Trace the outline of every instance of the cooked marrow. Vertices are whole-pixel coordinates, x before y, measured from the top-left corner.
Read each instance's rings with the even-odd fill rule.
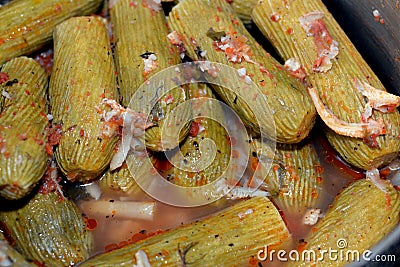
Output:
[[[42,67],[32,59],[25,57],[19,57],[8,62],[1,67],[1,74],[6,77],[0,85],[0,89],[3,93],[0,97],[0,187],[0,196],[9,199],[18,199],[28,194],[39,181],[45,172],[47,164],[48,156],[46,152],[46,127],[48,124],[46,99],[45,94],[48,84],[48,78],[46,73]]]
[[[101,116],[103,112],[101,103],[104,98],[111,99],[116,99],[116,87],[115,70],[106,27],[102,19],[98,17],[74,17],[57,26],[54,33],[54,61],[53,70],[50,81],[49,97],[53,116],[53,124],[58,124],[62,126],[63,133],[56,151],[56,160],[63,173],[71,180],[85,181],[97,177],[109,164],[113,155],[113,150],[117,141],[117,136],[111,131],[105,132],[104,122]]]
[[[141,191],[141,189],[137,183],[135,177],[137,178],[147,174],[150,170],[152,166],[150,165],[151,163],[143,157],[136,157],[133,153],[127,156],[126,162],[129,162],[129,165],[125,163],[117,169],[113,170],[108,169],[103,175],[100,180],[100,186],[104,192],[105,191],[110,189],[115,191],[119,191],[131,194],[134,194]]]
[[[357,251],[361,257],[366,250],[371,248],[387,235],[398,225],[400,210],[400,199],[397,191],[389,182],[384,181],[385,185],[383,190],[367,179],[362,179],[355,182],[342,191],[331,205],[324,218],[317,223],[315,227],[305,239],[306,244],[303,249],[315,252],[316,258],[311,261],[311,266],[317,258],[324,259],[317,264],[323,266],[344,266],[350,261],[356,260],[347,255],[353,251]],[[321,257],[322,250],[337,249],[345,257],[334,260],[334,257]],[[310,262],[292,262],[290,266],[310,266]]]
[[[152,77],[168,68],[181,63],[178,51],[167,39],[168,30],[164,13],[160,5],[150,1],[135,3],[129,0],[121,0],[113,2],[110,6],[110,15],[114,34],[116,64],[120,88],[120,99],[123,106],[139,111],[151,110],[150,115],[150,120],[154,125],[147,129],[145,135],[146,147],[155,151],[171,150],[177,146],[176,138],[179,144],[187,135],[190,127],[191,109],[182,110],[175,115],[173,120],[169,121],[170,125],[164,128],[165,120],[178,105],[186,101],[187,92],[186,88],[177,87],[168,92],[163,85],[154,90],[150,89],[159,79],[152,81]],[[139,100],[137,96],[131,101],[139,87],[144,90],[149,91],[153,94],[146,94],[145,99]],[[149,107],[154,99],[156,100],[154,107]],[[165,79],[161,73],[161,79]]]
[[[73,16],[86,15],[92,14],[98,10],[102,2],[101,0],[76,0],[72,1],[64,0],[48,0],[44,1],[30,0],[14,0],[0,7],[0,15],[1,19],[0,30],[0,65],[15,57],[28,54],[39,49],[52,40],[53,31],[56,25]]]
[[[269,54],[252,38],[226,1],[222,0],[210,1],[202,0],[182,1],[173,8],[169,15],[168,24],[175,34],[175,42],[181,39],[190,57],[197,60],[206,61],[204,66],[207,67],[207,61],[221,63],[239,73],[235,76],[224,77],[224,71],[211,68],[207,70],[210,75],[206,77],[212,84],[215,79],[221,79],[219,86],[214,83],[213,87],[221,97],[241,118],[246,126],[256,133],[263,133],[265,137],[276,138],[276,141],[286,143],[297,143],[307,136],[313,125],[316,114],[315,109],[304,85],[285,70],[282,65]],[[273,127],[271,120],[275,123]]]
[[[257,4],[258,0],[232,0],[234,1],[230,1],[230,3],[233,9],[237,15],[243,22],[244,23],[251,23],[252,21],[251,15],[252,11],[252,10],[256,4]]]
[[[309,138],[298,144],[277,144],[274,155],[268,147],[268,142],[253,138],[251,150],[251,165],[256,172],[253,177],[259,180],[263,180],[268,187],[270,192],[275,198],[278,206],[290,212],[303,212],[307,209],[312,208],[321,203],[322,193],[323,169],[319,161],[318,156]],[[271,169],[267,170],[259,161],[263,161],[269,165]]]
[[[200,105],[200,110],[193,107],[195,115],[201,112],[202,115],[194,119],[188,136],[180,145],[179,150],[171,156],[171,164],[164,164],[161,169],[168,180],[176,185],[185,186],[202,186],[211,183],[221,176],[228,167],[231,154],[230,140],[228,134],[224,128],[225,116],[220,102],[216,100],[211,88],[206,84],[189,85],[189,90],[190,98],[199,101],[195,105]],[[207,139],[211,140],[215,143],[207,142],[201,143]]]
[[[71,201],[63,197],[57,192],[51,192],[46,194],[38,193],[22,207],[7,211],[0,211],[0,220],[7,228],[10,236],[15,242],[16,248],[28,259],[49,267],[71,266],[88,258],[92,248],[92,234],[87,230],[83,216],[75,204]]]
[[[342,127],[333,130],[326,128],[326,134],[330,143],[347,162],[357,167],[367,170],[380,167],[388,163],[396,157],[400,148],[400,115],[395,106],[388,102],[385,109],[378,108],[386,104],[384,98],[371,99],[372,96],[367,94],[367,89],[374,88],[373,92],[382,95],[386,94],[385,89],[382,84],[321,1],[307,1],[293,0],[287,1],[267,0],[259,3],[253,10],[253,19],[260,29],[276,48],[281,57],[287,60],[295,60],[303,67],[307,74],[306,79],[315,94],[321,98],[322,103],[321,107],[328,111],[322,116],[338,125],[349,126],[348,136],[337,133]],[[362,126],[366,135],[362,138],[356,137],[354,130],[362,131]],[[271,20],[271,14],[280,19]],[[373,128],[373,126],[379,127],[371,132],[369,127]]]

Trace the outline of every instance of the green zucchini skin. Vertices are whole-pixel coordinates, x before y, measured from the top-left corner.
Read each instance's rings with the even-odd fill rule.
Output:
[[[257,4],[258,0],[233,0],[235,1],[231,1],[230,4],[237,15],[241,20],[242,22],[246,24],[250,24],[252,21],[251,15],[252,11],[252,10],[256,4]]]
[[[58,191],[45,194],[38,193],[23,206],[17,209],[8,211],[0,211],[0,221],[8,228],[10,236],[15,242],[16,247],[26,258],[37,262],[49,267],[71,266],[88,258],[92,248],[92,234],[87,229],[81,212],[73,202],[59,195]]]
[[[156,11],[145,5],[139,4],[133,7],[131,0],[120,0],[111,5],[110,12],[111,21],[113,28],[113,34],[115,45],[115,52],[116,66],[118,73],[119,88],[121,104],[136,111],[151,110],[150,120],[154,125],[146,129],[145,136],[145,146],[153,151],[173,150],[176,146],[176,141],[181,142],[187,135],[190,128],[191,108],[181,109],[179,114],[171,115],[172,111],[179,105],[186,101],[188,93],[186,86],[174,88],[167,93],[168,88],[160,87],[156,91],[152,88],[153,84],[158,82],[157,77],[162,77],[164,70],[181,62],[177,49],[170,43],[166,37],[169,33],[166,24],[166,19],[163,10]],[[131,100],[139,88],[150,91],[143,100],[138,101],[138,95],[132,102]],[[145,64],[146,57],[153,56],[157,59],[151,62],[155,64],[150,67]],[[168,116],[172,116],[168,123],[167,127],[163,127]],[[154,106],[149,106],[155,98],[157,101]]]
[[[261,143],[260,139],[253,139],[251,145],[252,167],[257,168],[254,177],[265,182],[269,186],[271,194],[273,195],[278,206],[290,212],[296,213],[303,212],[307,209],[316,207],[320,202],[322,198],[323,172],[318,156],[310,139],[307,139],[297,144],[277,144],[274,154],[269,155],[270,151],[266,145],[265,141]],[[267,161],[267,163],[271,163],[271,168],[267,171],[263,165],[254,165],[260,158]]]
[[[53,117],[53,124],[62,125],[63,133],[55,153],[57,162],[62,172],[71,180],[86,181],[98,177],[108,166],[113,155],[113,151],[118,139],[115,134],[108,136],[103,133],[103,124],[101,116],[98,112],[104,98],[113,99],[117,98],[115,69],[107,31],[103,19],[93,16],[87,17],[75,17],[67,20],[56,27],[54,34],[54,60],[53,71],[50,79],[49,96]]]
[[[171,156],[172,168],[164,172],[164,176],[167,175],[169,181],[177,185],[187,187],[202,186],[211,183],[221,176],[228,167],[231,154],[230,140],[227,132],[224,128],[223,124],[226,118],[221,105],[216,99],[214,94],[208,84],[202,83],[189,85],[189,92],[190,98],[196,101],[198,105],[201,105],[201,110],[193,106],[194,114],[203,111],[204,116],[200,116],[192,121],[192,128],[188,137],[180,144],[179,149],[175,154]],[[206,139],[213,140],[216,150],[209,146],[201,143]],[[212,157],[212,152],[216,152],[212,162],[208,162]]]
[[[310,1],[290,0],[283,2],[279,0],[269,0],[260,2],[253,10],[252,16],[256,24],[276,49],[279,55],[285,60],[292,58],[296,59],[305,69],[307,73],[306,80],[318,93],[325,106],[331,110],[339,119],[348,123],[360,123],[362,119],[362,114],[366,105],[367,101],[360,91],[354,85],[355,80],[363,81],[379,90],[386,90],[380,80],[355,47],[325,6],[321,1]],[[396,157],[400,148],[400,114],[396,108],[394,112],[384,113],[376,110],[371,117],[377,121],[381,120],[385,123],[386,134],[376,137],[377,146],[373,147],[368,144],[362,139],[338,134],[326,126],[325,133],[329,142],[345,161],[356,167],[366,170],[373,168],[379,168],[386,165]],[[308,36],[300,24],[299,18],[313,11],[318,11],[324,14],[323,21],[331,38],[337,42],[339,51],[338,55],[332,59],[332,67],[325,72],[318,72],[313,70],[313,65],[317,57],[316,44],[312,36]],[[273,13],[279,18],[276,22],[270,18]],[[291,34],[287,33],[289,29]]]
[[[46,133],[46,128],[48,125],[47,113],[48,113],[45,94],[48,86],[48,76],[42,67],[35,60],[25,57],[20,57],[11,60],[1,67],[1,72],[6,73],[9,79],[8,81],[0,85],[0,90],[7,93],[9,97],[0,96],[1,101],[0,108],[0,138],[2,146],[0,156],[0,196],[9,199],[19,199],[28,194],[39,181],[45,172],[48,160],[48,156],[45,149],[47,140]]]
[[[102,176],[99,182],[100,188],[105,191],[110,190],[123,192],[131,195],[135,195],[136,193],[143,192],[139,185],[137,183],[135,179],[142,176],[146,175],[152,167],[151,163],[144,158],[136,157],[132,154],[128,154],[126,161],[123,165],[116,169],[112,171],[108,168]],[[153,157],[149,155],[151,162]]]
[[[231,67],[236,71],[244,68],[251,77],[252,82],[244,86],[243,77],[232,75],[224,77],[224,70],[216,72],[216,77],[207,77],[213,88],[225,103],[231,107],[240,117],[245,125],[257,134],[261,133],[266,137],[282,143],[298,143],[307,136],[314,124],[316,116],[315,108],[303,84],[287,72],[281,64],[261,47],[252,37],[226,1],[220,0],[210,1],[202,0],[182,1],[172,9],[168,18],[168,26],[180,36],[189,56],[196,60],[206,60],[223,64],[226,68]],[[248,54],[250,61],[243,60],[239,62],[227,57],[223,50],[218,49],[215,37],[210,37],[210,27],[216,32],[221,32],[233,40],[247,40],[237,46],[249,48]],[[204,59],[198,55],[198,49],[207,52]]]
[[[361,256],[365,250],[370,249],[393,230],[398,225],[400,210],[400,198],[398,192],[389,182],[385,181],[386,186],[385,193],[370,181],[365,179],[361,179],[353,183],[342,191],[336,198],[325,215],[315,226],[313,230],[305,240],[307,243],[304,249],[315,251],[317,256],[320,256],[321,250],[338,249],[346,255],[345,253],[349,251],[358,251]],[[318,263],[318,266],[343,266],[347,264],[347,259],[334,261],[328,257],[324,257],[324,260]],[[310,262],[296,262],[288,266],[310,266]],[[344,246],[341,249],[337,246]]]
[[[98,9],[103,1],[99,0],[76,0],[72,1],[66,0],[14,0],[0,7],[0,16],[1,20],[0,29],[0,65],[15,57],[31,53],[39,49],[52,40],[53,31],[56,25],[69,18],[74,16],[94,14]]]

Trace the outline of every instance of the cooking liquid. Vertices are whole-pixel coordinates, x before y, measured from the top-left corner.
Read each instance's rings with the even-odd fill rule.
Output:
[[[94,250],[93,255],[126,243],[136,234],[140,233],[151,233],[159,231],[178,227],[211,215],[216,212],[234,204],[235,201],[223,199],[217,201],[211,204],[204,206],[190,208],[176,207],[155,200],[142,191],[133,195],[128,195],[121,192],[110,190],[102,192],[101,199],[108,200],[151,201],[155,201],[156,203],[153,220],[125,219],[120,219],[118,213],[113,215],[104,216],[98,216],[88,209],[82,211],[90,218],[96,220],[98,226],[93,230],[94,238]],[[311,208],[318,208],[325,212],[336,196],[341,190],[354,180],[353,176],[337,167],[333,159],[334,155],[327,151],[321,144],[321,139],[318,138],[314,140],[315,149],[319,157],[321,166],[324,167],[322,187],[323,185],[322,193],[316,206]],[[313,226],[305,225],[303,221],[304,212],[290,212],[283,207],[277,207],[283,212],[285,221],[293,239],[293,243],[291,248],[287,248],[287,253],[291,249],[296,247],[306,236],[311,230]],[[281,266],[285,264],[277,261],[272,264],[268,262],[268,266]],[[265,245],[260,243],[260,247]]]

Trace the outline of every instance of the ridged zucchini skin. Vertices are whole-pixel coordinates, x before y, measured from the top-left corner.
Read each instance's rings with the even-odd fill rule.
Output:
[[[115,45],[115,57],[119,83],[120,99],[123,106],[128,107],[136,111],[147,110],[152,100],[156,99],[158,100],[155,106],[149,108],[152,110],[150,119],[155,125],[147,129],[145,135],[146,147],[154,151],[161,151],[173,149],[176,145],[176,138],[180,143],[187,135],[190,127],[191,109],[182,110],[161,133],[161,130],[167,117],[175,107],[187,100],[187,88],[175,88],[166,94],[166,88],[162,88],[155,90],[147,89],[154,84],[144,85],[147,80],[151,82],[151,77],[167,68],[181,63],[178,51],[174,46],[169,43],[167,38],[168,32],[165,16],[163,10],[155,11],[140,1],[134,7],[131,0],[118,0],[110,7],[110,15],[113,28],[113,34]],[[130,101],[132,97],[141,85],[143,85],[142,89],[151,91],[153,95],[146,95],[147,99]],[[156,64],[152,70],[144,71],[146,64],[144,63],[145,57],[149,57],[153,53],[157,59],[152,63]]]
[[[324,103],[339,119],[351,123],[359,123],[361,119],[361,114],[367,102],[354,85],[354,79],[366,82],[377,89],[386,90],[382,84],[321,1],[305,1],[295,0],[285,1],[287,8],[281,0],[268,0],[260,3],[253,10],[253,19],[265,36],[269,39],[283,59],[295,58],[303,65],[307,72],[307,80],[318,92]],[[400,113],[396,110],[392,113],[382,113],[376,110],[373,115],[374,120],[382,119],[386,126],[387,134],[377,137],[378,148],[373,148],[369,146],[360,139],[336,134],[331,129],[326,129],[326,134],[330,143],[345,161],[357,167],[367,170],[373,168],[378,168],[388,163],[396,157],[400,148]],[[332,61],[332,68],[325,73],[313,72],[312,67],[317,55],[313,38],[308,35],[299,23],[299,17],[316,10],[321,11],[325,14],[323,20],[332,39],[338,41],[339,53]],[[273,22],[270,18],[272,14],[279,16],[279,20]],[[289,29],[292,34],[287,34]]]
[[[53,70],[50,81],[49,95],[53,118],[53,123],[62,125],[63,133],[56,151],[56,160],[63,173],[71,180],[85,181],[97,177],[109,164],[113,155],[113,150],[117,141],[117,136],[105,136],[102,131],[101,114],[97,113],[103,98],[116,99],[116,83],[115,70],[107,31],[103,20],[98,17],[88,17],[74,17],[57,26],[54,33],[54,61]]]
[[[1,67],[1,72],[7,73],[9,77],[9,81],[0,85],[0,90],[7,93],[9,98],[0,95],[2,99],[0,107],[0,141],[1,145],[0,162],[0,196],[9,199],[17,199],[21,198],[29,193],[42,177],[46,169],[48,157],[45,147],[47,141],[45,128],[48,124],[47,113],[47,107],[45,94],[48,86],[48,76],[42,67],[32,59],[25,57],[19,57],[8,62]]]
[[[278,211],[268,198],[259,197],[243,201],[211,217],[171,230],[156,235],[113,251],[98,255],[83,263],[80,267],[97,266],[122,266],[135,264],[134,254],[139,250],[143,250],[147,255],[151,266],[180,266],[184,263],[191,263],[196,266],[243,266],[253,259],[257,259],[257,253],[265,244],[278,246],[291,239],[290,235]],[[241,217],[247,210],[248,214]],[[179,256],[180,251],[183,259]]]
[[[252,22],[252,20],[251,16],[252,10],[256,4],[257,4],[258,0],[234,0],[230,2],[232,8],[240,19],[241,19],[243,23],[248,24]]]
[[[122,166],[117,169],[112,171],[108,170],[103,175],[100,180],[100,187],[104,190],[109,190],[109,189],[117,191],[127,192],[131,192],[133,188],[134,188],[138,187],[126,164],[123,164]]]
[[[132,154],[127,156],[126,162],[129,162],[129,166],[125,163],[120,167],[118,169],[111,171],[108,169],[103,175],[100,180],[100,186],[103,191],[109,190],[120,191],[125,193],[134,194],[141,191],[141,189],[137,183],[134,177],[139,177],[146,174],[151,168],[149,161],[148,161],[143,158],[136,157]],[[153,156],[149,156],[151,161]]]
[[[400,210],[400,198],[398,193],[388,181],[385,194],[369,180],[363,179],[353,183],[342,191],[336,198],[327,212],[324,218],[319,221],[312,232],[305,240],[307,243],[304,249],[309,250],[315,250],[317,257],[321,255],[319,251],[331,249],[337,249],[345,255],[346,251],[359,251],[360,257],[364,251],[371,248],[394,229],[398,225]],[[333,260],[325,256],[323,261],[318,262],[317,266],[343,266],[347,264],[346,257],[342,260]],[[310,266],[311,262],[296,262],[288,266]],[[345,248],[338,249],[339,239],[344,239],[346,243]]]
[[[103,1],[99,0],[76,0],[72,1],[66,0],[14,0],[7,4],[0,7],[0,16],[1,20],[0,29],[0,64],[15,57],[28,54],[40,48],[51,41],[53,31],[56,25],[71,17],[81,15],[88,15],[97,11]]]
[[[217,103],[215,96],[208,84],[196,84],[194,85],[189,85],[189,94],[191,99],[198,101],[204,101],[201,105],[204,117],[200,117],[193,120],[191,134],[180,144],[179,149],[170,159],[174,165],[168,172],[168,180],[173,183],[180,186],[202,186],[212,182],[219,178],[227,168],[231,154],[230,140],[228,134],[224,128],[225,116],[220,103]],[[200,149],[201,142],[206,139],[214,141],[216,151],[204,143],[204,150]],[[204,169],[209,160],[212,160],[211,164]],[[215,158],[212,159],[212,152],[215,152]],[[200,98],[206,98],[203,100]]]
[[[24,206],[15,210],[5,211],[0,211],[0,221],[8,228],[10,236],[15,242],[16,248],[28,259],[37,261],[37,262],[49,267],[71,266],[88,258],[92,248],[92,235],[87,229],[81,212],[73,202],[61,196],[56,192],[52,192],[46,194],[38,193]]]
[[[274,155],[270,155],[270,151],[266,146],[266,144],[259,139],[253,139],[251,149],[252,162],[260,158],[271,164],[271,168],[268,171],[261,165],[254,176],[256,178],[264,181],[269,187],[269,192],[273,195],[278,206],[288,211],[296,213],[303,212],[308,208],[315,208],[320,202],[322,195],[323,169],[320,164],[320,162],[311,140],[307,139],[298,144],[277,144]]]
[[[210,1],[202,0],[182,1],[173,8],[168,17],[168,24],[171,29],[176,31],[182,38],[189,56],[197,60],[201,59],[196,51],[198,46],[202,51],[206,51],[206,60],[223,64],[236,69],[246,68],[247,75],[251,75],[254,86],[246,88],[243,85],[243,79],[239,77],[225,77],[223,86],[213,85],[213,88],[226,104],[230,106],[240,117],[245,125],[253,131],[259,134],[261,132],[267,137],[283,143],[297,143],[307,136],[314,123],[316,112],[304,85],[288,73],[279,62],[268,53],[254,40],[234,13],[229,4],[222,0]],[[234,38],[246,37],[248,42],[244,43],[250,47],[250,60],[255,62],[256,64],[244,60],[240,63],[229,60],[223,51],[217,51],[214,41],[209,35],[210,28],[217,32],[224,32],[228,34],[233,34]],[[249,100],[244,100],[237,95],[247,96]],[[261,99],[266,99],[270,110]],[[223,75],[223,72],[217,72],[217,75]],[[274,128],[271,124],[271,120],[275,123]],[[255,114],[261,115],[257,119]],[[227,90],[226,86],[234,91]]]

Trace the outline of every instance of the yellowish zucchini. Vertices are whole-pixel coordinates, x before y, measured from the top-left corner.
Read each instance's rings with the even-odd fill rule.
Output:
[[[306,245],[303,249],[309,251],[314,251],[316,256],[308,262],[293,262],[288,266],[308,266],[315,264],[316,258],[320,259],[317,266],[343,266],[357,259],[352,257],[358,254],[360,260],[365,250],[370,249],[398,225],[400,210],[400,199],[397,190],[388,182],[384,181],[386,184],[385,193],[369,180],[363,179],[355,182],[342,191],[337,197],[323,219],[318,222],[313,230],[305,240]],[[325,253],[325,257],[321,256],[322,251],[328,251],[331,250],[337,250],[337,259],[330,257]],[[339,255],[345,255],[340,258]]]
[[[0,15],[1,19],[0,30],[0,65],[15,57],[28,54],[40,48],[51,41],[53,31],[56,25],[71,17],[81,15],[88,15],[97,11],[103,1],[99,0],[77,0],[73,1],[65,0],[16,0],[0,7]]]
[[[256,197],[239,203],[211,217],[171,230],[156,235],[113,251],[98,255],[83,263],[81,267],[92,266],[103,266],[137,264],[134,255],[140,250],[144,252],[151,266],[178,266],[191,264],[205,266],[227,266],[247,264],[252,261],[257,261],[257,253],[265,245],[278,246],[290,240],[290,235],[278,211],[268,199],[263,197]]]
[[[117,139],[116,134],[105,134],[101,116],[103,111],[99,109],[104,98],[112,99],[116,98],[116,85],[115,70],[107,32],[103,19],[94,17],[77,17],[67,20],[56,27],[54,34],[54,63],[51,77],[49,94],[53,117],[53,123],[62,125],[63,133],[59,145],[56,150],[56,160],[62,171],[70,180],[78,180],[83,181],[95,178],[109,165]]]
[[[2,74],[8,76],[8,80],[3,82],[0,86],[2,103],[0,109],[0,196],[9,199],[18,199],[28,194],[39,181],[45,172],[48,158],[45,147],[47,141],[45,128],[48,124],[47,113],[47,107],[45,95],[48,84],[48,78],[43,68],[36,62],[32,59],[24,57],[19,57],[8,62],[1,67]]]
[[[316,112],[303,84],[298,80],[290,75],[287,71],[252,38],[226,1],[220,0],[213,1],[199,0],[181,2],[173,8],[169,15],[168,23],[170,27],[183,42],[190,57],[201,60],[207,60],[224,64],[227,68],[231,67],[238,71],[238,76],[232,75],[224,78],[224,71],[212,73],[207,79],[212,83],[212,75],[223,81],[222,86],[213,85],[213,87],[221,97],[241,118],[247,127],[258,133],[262,132],[266,137],[275,138],[278,142],[295,143],[307,136],[314,123]],[[275,122],[275,128],[272,124],[271,120]]]
[[[203,117],[198,117],[193,120],[189,135],[183,142],[175,153],[171,158],[171,169],[163,171],[168,180],[176,185],[185,186],[200,186],[205,185],[215,180],[222,175],[225,170],[227,169],[231,153],[230,140],[228,134],[223,126],[225,123],[225,116],[219,102],[216,101],[213,93],[207,84],[189,85],[189,90],[190,98],[203,103],[204,104],[197,103],[192,105],[200,105]],[[214,141],[214,146],[209,142],[201,143],[207,139]],[[206,99],[201,100],[201,96]],[[213,158],[214,152],[216,156]],[[194,111],[195,114],[199,113]]]
[[[251,15],[252,11],[252,10],[259,0],[233,0],[229,1],[233,9],[237,15],[243,22],[244,23],[251,23],[252,21]]]
[[[101,178],[100,181],[100,187],[104,190],[112,189],[113,190],[125,192],[130,192],[132,189],[137,187],[137,185],[128,168],[126,164],[123,164],[122,166],[117,169],[112,171],[108,169]]]
[[[173,125],[165,127],[162,133],[161,132],[165,119],[174,108],[186,100],[187,89],[178,87],[168,92],[163,86],[156,90],[147,89],[154,84],[144,85],[145,80],[152,84],[151,77],[167,68],[180,63],[179,53],[174,46],[169,43],[167,37],[168,31],[165,16],[160,5],[144,1],[133,2],[129,0],[118,0],[111,4],[110,13],[114,36],[116,64],[120,88],[120,99],[123,106],[128,107],[136,111],[147,111],[152,99],[158,100],[154,107],[149,107],[151,114],[150,121],[154,123],[153,127],[148,128],[145,135],[146,147],[155,151],[171,150],[177,145],[176,138],[180,142],[185,138],[190,127],[191,109],[182,110],[174,116],[174,120],[169,122]],[[142,84],[144,90],[151,90],[152,94],[147,99],[139,100],[137,96],[131,101],[136,91]]]
[[[45,194],[38,193],[26,204],[19,208],[7,211],[0,211],[0,220],[8,229],[11,237],[15,242],[16,247],[28,260],[34,260],[40,264],[50,267],[71,266],[88,258],[92,248],[92,234],[87,230],[82,214],[73,202],[59,195],[58,191]]]
[[[266,144],[259,139],[253,139],[251,150],[251,165],[255,173],[254,178],[264,181],[267,185],[270,193],[274,196],[278,206],[289,211],[297,212],[303,212],[309,208],[315,208],[322,196],[323,169],[319,161],[318,157],[310,140],[305,140],[298,144],[277,144],[274,156]],[[271,165],[269,171],[261,164],[257,165],[259,159]]]
[[[134,177],[139,177],[145,175],[149,171],[151,167],[148,161],[143,158],[136,157],[132,154],[127,156],[126,162],[129,162],[129,166],[125,163],[120,167],[112,171],[108,169],[100,179],[100,187],[103,191],[111,189],[112,190],[124,192],[129,194],[133,194],[141,191],[141,190]]]
[[[291,0],[287,1],[273,0],[268,0],[258,3],[253,12],[253,19],[260,29],[276,48],[279,54],[286,60],[294,58],[302,65],[307,73],[307,80],[314,88],[322,99],[324,105],[328,108],[341,120],[347,123],[360,123],[367,103],[366,99],[355,85],[355,81],[365,82],[379,90],[385,90],[382,84],[337,23],[321,1],[311,1]],[[392,113],[383,113],[377,110],[374,111],[371,118],[377,122],[382,121],[385,127],[386,134],[377,137],[375,148],[367,144],[362,139],[338,134],[327,128],[326,134],[330,143],[347,162],[362,169],[378,168],[386,164],[396,157],[400,148],[400,115],[395,108]],[[319,58],[324,62],[324,57],[319,51],[318,35],[322,32],[326,32],[320,37],[323,45],[324,35],[333,47],[337,41],[338,55],[330,59],[331,68],[325,71],[314,71]],[[301,25],[299,18],[310,18],[314,14],[322,17],[318,22],[321,28],[312,36]]]

